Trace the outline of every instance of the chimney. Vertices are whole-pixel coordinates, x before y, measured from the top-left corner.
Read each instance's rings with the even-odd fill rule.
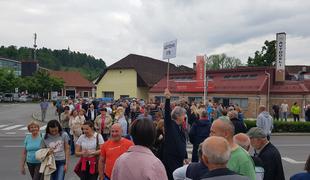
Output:
[[[196,63],[193,63],[193,70],[196,71]]]
[[[286,51],[286,34],[285,32],[281,32],[276,34],[276,68],[275,81],[277,82],[281,82],[285,81],[285,69]]]

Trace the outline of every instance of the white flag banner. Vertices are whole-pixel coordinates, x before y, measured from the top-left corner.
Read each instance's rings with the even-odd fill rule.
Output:
[[[177,44],[177,40],[172,40],[174,41],[171,41],[164,43],[163,50],[163,59],[168,59],[175,58],[176,56],[176,50]]]
[[[279,70],[284,70],[285,68],[286,51],[286,34],[284,33],[277,33],[276,38],[277,49],[276,50],[276,69]]]

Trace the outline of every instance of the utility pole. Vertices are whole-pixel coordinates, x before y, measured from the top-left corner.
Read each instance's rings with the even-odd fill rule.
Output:
[[[33,44],[34,50],[34,61],[37,61],[36,52],[37,45],[36,42],[37,38],[37,34],[35,32],[34,34],[34,46]]]

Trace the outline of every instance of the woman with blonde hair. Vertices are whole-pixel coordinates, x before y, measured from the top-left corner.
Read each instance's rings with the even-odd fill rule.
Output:
[[[39,124],[35,121],[31,121],[28,125],[27,127],[28,131],[32,134],[30,134],[25,137],[24,143],[24,147],[22,153],[21,169],[21,173],[24,175],[26,174],[25,167],[25,163],[27,163],[27,166],[30,174],[33,180],[38,180],[41,178],[41,174],[39,173],[40,165],[41,165],[40,161],[36,160],[35,156],[35,152],[41,148],[42,137],[40,133],[40,128]]]
[[[198,108],[197,108],[195,104],[193,104],[190,108],[191,111],[190,112],[189,121],[188,121],[191,126],[192,126],[194,122],[198,121],[200,117],[200,113]]]
[[[69,121],[70,133],[73,137],[72,143],[71,146],[71,154],[75,153],[74,152],[74,148],[75,143],[78,139],[82,133],[82,125],[83,125],[85,121],[85,117],[81,117],[82,111],[78,112],[77,110],[73,110]]]

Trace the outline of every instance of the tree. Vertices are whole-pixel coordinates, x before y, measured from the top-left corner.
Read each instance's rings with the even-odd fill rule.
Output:
[[[242,65],[242,63],[240,59],[234,57],[230,57],[223,53],[221,54],[211,55],[208,59],[206,63],[206,65],[207,69],[216,70],[221,69],[234,68]]]
[[[37,87],[37,93],[38,93],[43,97],[47,97],[48,93],[52,91],[58,91],[62,89],[64,85],[64,81],[61,79],[53,77],[50,77],[49,73],[45,71],[37,71],[34,76],[34,81],[36,81]]]
[[[275,65],[276,57],[276,40],[268,41],[267,39],[264,43],[265,45],[263,46],[261,51],[256,51],[254,55],[254,58],[250,57],[248,59],[248,66],[273,66]]]

